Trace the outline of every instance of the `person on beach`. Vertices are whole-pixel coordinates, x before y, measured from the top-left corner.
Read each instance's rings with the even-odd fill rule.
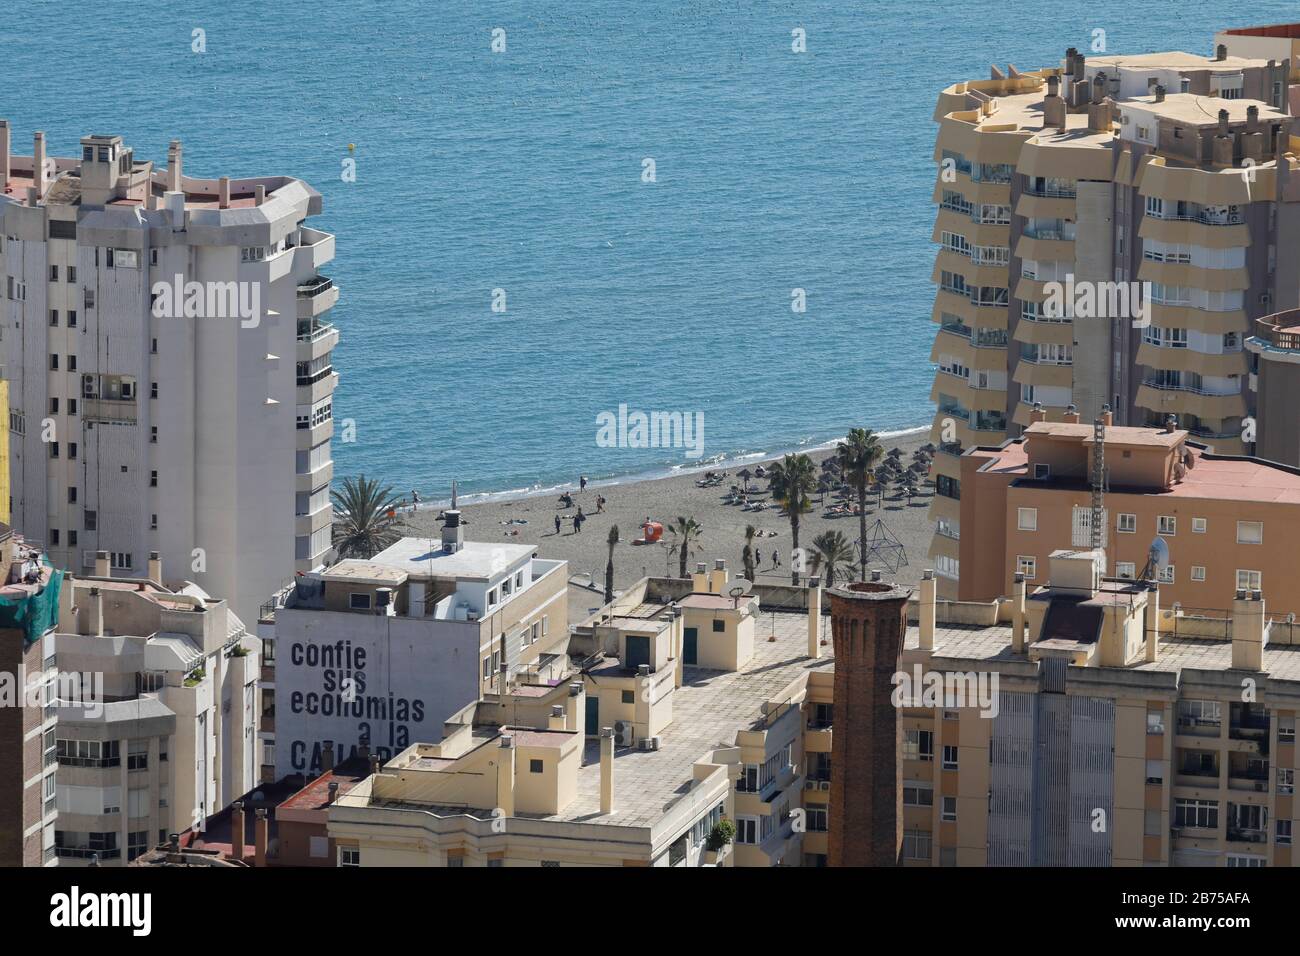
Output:
[[[773,568],[779,568],[780,566],[779,551],[774,548],[773,555]]]
[[[580,491],[585,491],[587,484],[587,477],[583,474],[580,478]]]
[[[587,519],[580,506],[574,518],[574,523],[575,533],[580,533],[582,524]]]
[[[604,504],[606,503],[606,499],[603,496],[599,495],[597,497],[597,513],[599,514],[604,512]]]
[[[554,518],[555,534],[558,535],[561,533],[561,516],[557,513]]]
[[[411,494],[412,498],[412,509],[413,511],[417,510],[420,503],[420,498],[417,490],[412,490]]]

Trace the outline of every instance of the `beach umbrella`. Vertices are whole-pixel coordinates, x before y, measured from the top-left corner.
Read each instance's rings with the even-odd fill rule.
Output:
[[[902,449],[898,447],[893,447],[888,453],[889,458],[896,458],[901,457],[902,453]]]

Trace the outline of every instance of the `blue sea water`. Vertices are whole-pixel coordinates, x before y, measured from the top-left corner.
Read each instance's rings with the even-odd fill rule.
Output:
[[[1215,29],[1292,20],[1293,6],[1272,0],[1232,10],[1210,2],[977,3],[564,0],[357,0],[82,3],[30,3],[0,22],[0,113],[15,125],[15,151],[29,152],[31,131],[43,128],[56,155],[73,155],[84,133],[114,133],[161,164],[170,138],[182,138],[191,175],[291,174],[306,179],[323,194],[325,211],[313,224],[337,234],[337,257],[327,270],[344,292],[332,318],[342,328],[334,417],[355,421],[355,443],[335,442],[336,475],[363,473],[440,497],[454,478],[465,493],[547,487],[580,474],[608,478],[692,465],[680,449],[597,448],[596,416],[619,407],[704,414],[705,457],[750,455],[822,443],[859,424],[886,432],[929,421],[933,108],[939,88],[954,80],[987,76],[990,62],[1030,69],[1055,63],[1068,45],[1088,52],[1099,29],[1111,54],[1178,48],[1208,54]],[[791,52],[795,28],[806,31],[807,53]],[[806,313],[791,311],[793,289],[806,291]],[[193,30],[205,30],[206,53],[191,52]],[[346,157],[356,159],[356,183],[340,177]],[[490,50],[495,28],[505,30],[505,53]],[[645,159],[655,161],[656,183],[641,182]],[[491,311],[495,289],[505,290],[506,313]]]

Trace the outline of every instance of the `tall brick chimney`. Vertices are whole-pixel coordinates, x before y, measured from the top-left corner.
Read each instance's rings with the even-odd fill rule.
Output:
[[[832,740],[832,775],[829,805],[829,865],[834,866],[897,866],[902,844],[902,797],[899,774],[900,747],[897,714],[891,699],[906,627],[906,607],[911,591],[890,584],[865,582],[828,590],[834,651],[834,703],[836,730]]]

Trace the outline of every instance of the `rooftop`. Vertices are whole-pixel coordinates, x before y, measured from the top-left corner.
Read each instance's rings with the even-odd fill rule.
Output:
[[[536,547],[531,545],[466,542],[457,550],[452,552],[444,550],[440,539],[405,537],[372,558],[369,563],[399,569],[413,579],[420,580],[435,578],[487,581],[492,577],[518,565],[536,553]]]
[[[662,743],[658,751],[616,748],[614,768],[616,811],[608,816],[600,813],[599,740],[587,740],[577,775],[575,799],[557,815],[529,817],[560,822],[647,828],[653,826],[674,803],[694,786],[693,767],[712,750],[736,746],[737,732],[756,728],[764,721],[764,703],[777,699],[800,674],[833,668],[829,647],[823,648],[824,656],[815,662],[807,656],[807,613],[776,612],[763,614],[756,624],[754,656],[740,671],[732,672],[685,666],[683,685],[672,694],[673,720],[661,733]],[[518,744],[527,745],[535,734],[538,738],[570,732],[508,729]],[[447,807],[445,813],[487,816],[489,811],[467,811],[461,807]],[[452,762],[433,758],[420,758],[430,761],[426,769],[443,769]],[[644,608],[662,611],[667,605],[653,604]],[[480,745],[487,745],[499,735],[494,733]]]
[[[1246,123],[1248,110],[1253,107],[1259,110],[1259,121],[1282,120],[1290,118],[1286,114],[1261,101],[1245,99],[1232,99],[1188,93],[1169,93],[1160,102],[1150,95],[1127,98],[1119,103],[1120,110],[1135,107],[1150,111],[1155,114],[1190,126],[1207,127],[1218,125],[1220,111],[1227,111],[1229,124]]]
[[[1185,669],[1229,671],[1232,663],[1232,642],[1227,639],[1219,640],[1197,637],[1183,637],[1164,632],[1161,636],[1157,661],[1149,663],[1144,661],[1121,668],[1089,668],[1096,671],[1131,672],[1180,672]],[[1026,657],[1011,653],[1011,625],[976,626],[939,624],[935,630],[934,657],[989,664],[996,662],[1025,662]],[[1264,649],[1262,670],[1273,680],[1300,682],[1300,645],[1271,644]],[[905,651],[919,651],[919,629],[911,624],[907,630]]]

